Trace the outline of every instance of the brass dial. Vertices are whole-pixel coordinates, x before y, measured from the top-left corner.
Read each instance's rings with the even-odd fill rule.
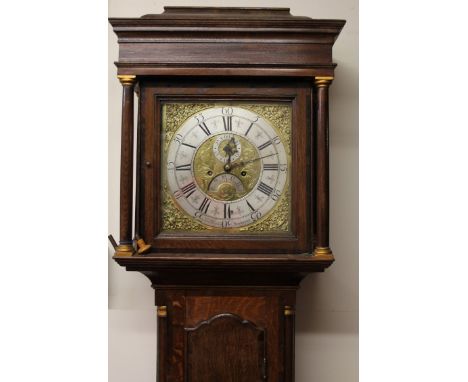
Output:
[[[179,125],[167,148],[165,177],[168,189],[176,206],[189,218],[208,227],[227,230],[246,227],[263,219],[278,207],[278,202],[287,190],[289,175],[289,159],[285,145],[285,141],[278,130],[265,118],[249,109],[238,106],[213,106],[191,116]]]

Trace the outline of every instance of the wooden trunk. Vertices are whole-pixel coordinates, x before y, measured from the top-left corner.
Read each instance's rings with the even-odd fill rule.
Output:
[[[159,378],[163,381],[178,381],[207,382],[230,381],[235,382],[272,381],[277,382],[291,380],[293,356],[294,318],[292,314],[295,296],[295,288],[247,287],[228,288],[216,287],[211,288],[189,287],[165,287],[157,290],[156,297],[157,305],[168,307],[158,311],[168,313],[158,316],[158,323],[160,340],[158,346],[159,354],[164,354],[159,363]]]

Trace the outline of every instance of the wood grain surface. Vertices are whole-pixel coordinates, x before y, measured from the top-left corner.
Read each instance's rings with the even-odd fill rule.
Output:
[[[192,328],[186,328],[186,382],[260,382],[266,380],[266,366],[265,333],[264,329],[257,327],[250,322],[230,313],[225,313],[214,316]]]

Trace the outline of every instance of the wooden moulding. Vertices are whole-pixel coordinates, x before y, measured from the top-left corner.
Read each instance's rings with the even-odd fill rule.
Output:
[[[268,285],[298,286],[301,280],[310,272],[322,272],[334,262],[333,256],[289,255],[237,255],[225,254],[221,255],[205,254],[153,254],[149,256],[136,255],[131,257],[113,257],[118,264],[125,267],[127,271],[138,271],[146,275],[151,281],[153,285],[245,285],[255,286]]]
[[[219,66],[207,64],[198,67],[190,66],[164,65],[158,65],[150,63],[126,63],[116,62],[119,74],[134,74],[140,76],[146,75],[151,76],[190,76],[205,77],[209,76],[216,77],[228,76],[243,77],[255,76],[256,77],[306,77],[325,76],[333,76],[334,70],[337,64],[325,65],[314,65],[314,67],[302,67],[290,65],[289,67],[267,67],[241,66],[228,66],[230,65]]]
[[[287,8],[265,9],[254,8],[166,7],[162,14],[144,16],[140,18],[111,18],[109,21],[118,37],[119,47],[119,59],[116,63],[119,74],[152,75],[175,75],[218,76],[222,75],[271,76],[300,76],[333,75],[332,47],[345,22],[344,20],[323,20],[292,16]]]

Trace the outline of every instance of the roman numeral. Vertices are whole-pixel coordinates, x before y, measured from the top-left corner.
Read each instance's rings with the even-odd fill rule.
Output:
[[[190,197],[195,191],[196,190],[196,186],[194,182],[192,182],[181,188],[181,190],[186,198]]]
[[[177,171],[191,170],[191,164],[189,163],[190,164],[180,165],[175,167]]]
[[[224,129],[226,131],[232,131],[232,116],[223,117]]]
[[[269,141],[268,141],[258,147],[259,150],[263,150],[264,149],[273,143],[272,142],[271,140]]]
[[[231,212],[232,212],[230,208],[230,205],[228,204],[224,204],[224,218],[226,219],[230,219],[231,217]]]
[[[268,170],[272,171],[273,170],[277,171],[279,169],[279,165],[277,164],[264,164],[263,168],[265,169],[263,170]]]
[[[265,194],[265,195],[270,196],[273,191],[273,188],[262,182],[261,181],[258,187],[258,190]]]
[[[246,202],[248,206],[251,210],[252,212],[256,210],[254,208],[246,199]]]
[[[253,122],[252,122],[245,133],[245,136],[247,136],[251,129],[254,124]]]
[[[203,122],[198,125],[203,131],[207,136],[211,135],[211,133],[207,126],[206,126],[205,122]]]
[[[196,149],[196,146],[191,145],[187,143],[182,143],[182,145],[195,149]]]
[[[211,200],[205,197],[199,208],[199,212],[200,211],[205,214],[206,214],[211,202]]]

